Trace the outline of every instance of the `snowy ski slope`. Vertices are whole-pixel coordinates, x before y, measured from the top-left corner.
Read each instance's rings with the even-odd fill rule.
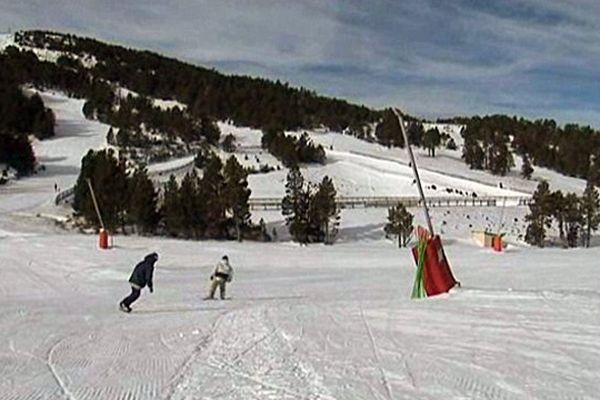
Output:
[[[410,254],[383,236],[386,209],[343,210],[338,243],[332,246],[313,245],[302,247],[290,242],[279,212],[254,212],[253,219],[264,218],[279,234],[275,243],[199,242],[117,235],[113,250],[96,250],[96,236],[63,231],[36,214],[65,212],[52,207],[55,181],[64,187],[76,180],[81,156],[90,148],[102,148],[108,127],[82,119],[79,102],[57,94],[43,94],[44,101],[57,112],[57,138],[34,144],[47,169],[44,173],[0,187],[0,400],[17,399],[536,399],[596,399],[600,388],[600,271],[594,261],[600,256],[599,246],[587,250],[533,249],[515,240],[523,228],[524,208],[434,209],[434,228],[443,234],[446,251],[457,278],[463,286],[446,295],[417,301],[409,300],[414,270]],[[305,175],[317,180],[326,173],[343,182],[343,191],[366,194],[412,188],[403,153],[334,133],[314,133],[329,149],[327,166],[303,169]],[[510,189],[499,189],[493,182],[498,179],[460,167],[453,153],[435,160],[419,157],[427,184],[490,193],[527,190],[533,184],[510,177],[505,182]],[[144,291],[131,316],[118,312],[117,304],[128,292],[127,279],[134,264],[150,251],[159,252],[154,295]],[[203,301],[212,265],[224,254],[228,254],[236,273],[225,301]],[[506,253],[499,254],[477,247],[469,237],[473,228],[504,229],[512,238]],[[254,130],[229,127],[247,147],[238,151],[244,163],[276,163],[255,146]],[[253,192],[278,195],[284,170],[251,178]],[[555,176],[556,186],[578,186],[579,181]],[[424,223],[421,214],[415,209],[417,222]]]
[[[91,149],[99,149],[105,146],[105,139],[109,126],[95,121],[89,121],[84,118],[82,111],[84,100],[71,99],[62,94],[50,92],[45,92],[40,94],[46,106],[53,110],[56,118],[55,137],[44,141],[34,140],[33,146],[37,161],[45,166],[45,171],[40,171],[34,176],[0,188],[0,213],[20,211],[27,212],[54,212],[54,183],[60,190],[73,186],[78,176],[82,157]],[[10,193],[10,197],[5,195]]]

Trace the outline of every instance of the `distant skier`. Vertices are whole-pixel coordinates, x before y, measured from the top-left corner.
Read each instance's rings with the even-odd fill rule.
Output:
[[[224,255],[220,261],[216,265],[212,275],[210,276],[211,282],[212,280],[209,295],[204,299],[213,299],[217,288],[218,286],[220,290],[220,297],[222,300],[225,299],[226,283],[231,282],[233,275],[233,270],[229,263],[228,255]]]
[[[119,305],[121,311],[129,313],[131,310],[130,305],[139,298],[142,289],[147,285],[151,293],[153,293],[153,278],[154,266],[158,259],[158,254],[154,252],[145,256],[144,260],[137,264],[132,273],[129,279],[132,291],[130,295],[123,299]]]

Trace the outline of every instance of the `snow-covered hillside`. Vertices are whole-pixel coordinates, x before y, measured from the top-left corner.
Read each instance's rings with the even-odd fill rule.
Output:
[[[151,98],[152,104],[157,107],[163,110],[166,110],[174,108],[178,108],[181,110],[185,110],[188,106],[184,104],[175,100],[157,99]],[[139,95],[138,93],[129,89],[117,86],[116,90],[116,94],[121,98],[126,98],[127,96],[138,97]]]
[[[13,46],[22,50],[31,51],[37,56],[39,60],[55,63],[62,56],[67,55],[71,58],[77,60],[86,68],[93,68],[97,63],[96,58],[92,55],[78,55],[70,53],[68,54],[60,51],[52,50],[45,48],[44,49],[35,47],[25,46],[17,43],[15,40],[14,34],[2,34],[0,37],[0,51],[2,51],[9,46]]]
[[[406,150],[401,148],[390,148],[336,132],[308,131],[312,140],[324,147],[327,155],[327,162],[324,167],[314,165],[303,167],[302,172],[309,181],[319,182],[325,174],[333,177],[338,192],[344,196],[365,196],[380,195],[413,196],[417,194]],[[582,192],[585,187],[585,180],[567,177],[543,168],[536,167],[531,181],[524,180],[519,176],[520,160],[516,160],[518,165],[508,176],[502,177],[495,176],[485,171],[470,170],[461,158],[462,148],[462,141],[457,139],[458,149],[454,151],[440,148],[435,158],[427,156],[425,150],[415,149],[418,158],[417,163],[420,169],[427,196],[461,196],[470,196],[473,192],[480,196],[519,197],[533,193],[540,178],[548,180],[553,190],[561,190],[569,192]],[[244,165],[257,168],[263,164],[282,167],[278,161],[271,155],[260,148],[261,131],[247,128],[239,128],[222,122],[219,126],[223,135],[233,134],[238,144],[237,158]],[[283,169],[267,174],[252,175],[249,180],[255,197],[275,197],[283,195],[285,179],[287,172]],[[287,133],[300,136],[304,131]],[[456,128],[452,133],[453,137],[460,134]]]
[[[0,51],[4,50],[7,47],[12,44],[14,44],[14,35],[12,34],[0,34]]]
[[[523,232],[525,207],[433,208],[434,229],[442,235],[449,261],[462,286],[438,297],[415,301],[409,299],[415,269],[411,254],[384,236],[386,209],[344,209],[337,244],[300,246],[289,241],[280,211],[253,211],[253,219],[264,218],[279,240],[269,243],[209,241],[200,242],[118,235],[111,250],[96,250],[97,236],[63,231],[36,214],[65,212],[53,206],[55,182],[64,187],[75,183],[81,158],[89,148],[103,147],[108,126],[82,119],[81,102],[58,94],[42,93],[42,98],[57,116],[56,139],[35,143],[35,150],[47,171],[0,188],[0,400],[17,399],[404,399],[594,399],[599,391],[600,349],[597,338],[600,333],[600,271],[593,261],[600,256],[600,248],[571,250],[530,248],[516,239]],[[303,168],[303,174],[312,181],[329,174],[344,194],[402,194],[414,191],[405,153],[400,149],[389,149],[340,134],[315,132],[312,137],[327,148],[328,164]],[[453,152],[431,160],[420,153],[418,161],[430,197],[450,187],[485,194],[519,196],[534,186],[513,176],[502,180],[506,188],[499,189],[496,177],[468,170]],[[155,294],[144,292],[129,316],[118,311],[117,304],[129,291],[127,280],[133,266],[152,250],[161,254],[155,274]],[[238,140],[237,156],[248,165],[279,164],[259,148],[260,132],[221,124],[223,134],[233,133]],[[235,279],[228,287],[229,301],[203,301],[213,264],[227,253],[235,270]],[[478,247],[470,237],[472,228],[508,232],[509,246],[502,254]],[[266,174],[251,176],[253,196],[281,196],[285,169]],[[187,165],[188,159],[152,166],[155,173]],[[578,181],[555,176],[557,189]],[[413,209],[417,223],[424,224],[421,211]]]
[[[98,122],[86,120],[82,112],[84,101],[70,98],[60,93],[48,92],[39,92],[46,106],[53,110],[56,118],[55,137],[43,141],[33,140],[33,147],[37,160],[45,169],[38,172],[35,176],[12,183],[6,187],[0,186],[0,195],[3,199],[0,203],[0,213],[4,213],[20,211],[31,213],[55,212],[54,201],[56,195],[55,186],[60,190],[72,187],[75,183],[78,176],[82,157],[91,149],[99,149],[104,147],[108,126]],[[10,197],[5,196],[10,193]]]

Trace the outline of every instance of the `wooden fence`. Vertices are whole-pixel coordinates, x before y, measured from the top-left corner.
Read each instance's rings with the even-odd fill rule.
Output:
[[[430,207],[490,207],[513,206],[527,206],[532,199],[529,197],[514,197],[486,196],[484,197],[432,197],[427,199],[427,205]],[[388,208],[396,205],[400,203],[407,207],[416,207],[421,205],[421,201],[418,197],[404,196],[366,196],[364,197],[337,197],[336,202],[340,208]],[[274,209],[281,209],[282,198],[250,198],[249,203],[250,209],[255,210],[261,209],[265,210]]]

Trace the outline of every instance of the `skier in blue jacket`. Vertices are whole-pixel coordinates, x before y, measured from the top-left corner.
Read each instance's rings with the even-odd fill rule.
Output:
[[[151,293],[153,293],[153,278],[154,266],[158,259],[158,254],[154,252],[147,255],[144,260],[137,264],[132,273],[129,279],[132,291],[130,295],[123,299],[119,305],[120,310],[129,313],[131,311],[130,305],[139,298],[142,289],[147,285]]]

